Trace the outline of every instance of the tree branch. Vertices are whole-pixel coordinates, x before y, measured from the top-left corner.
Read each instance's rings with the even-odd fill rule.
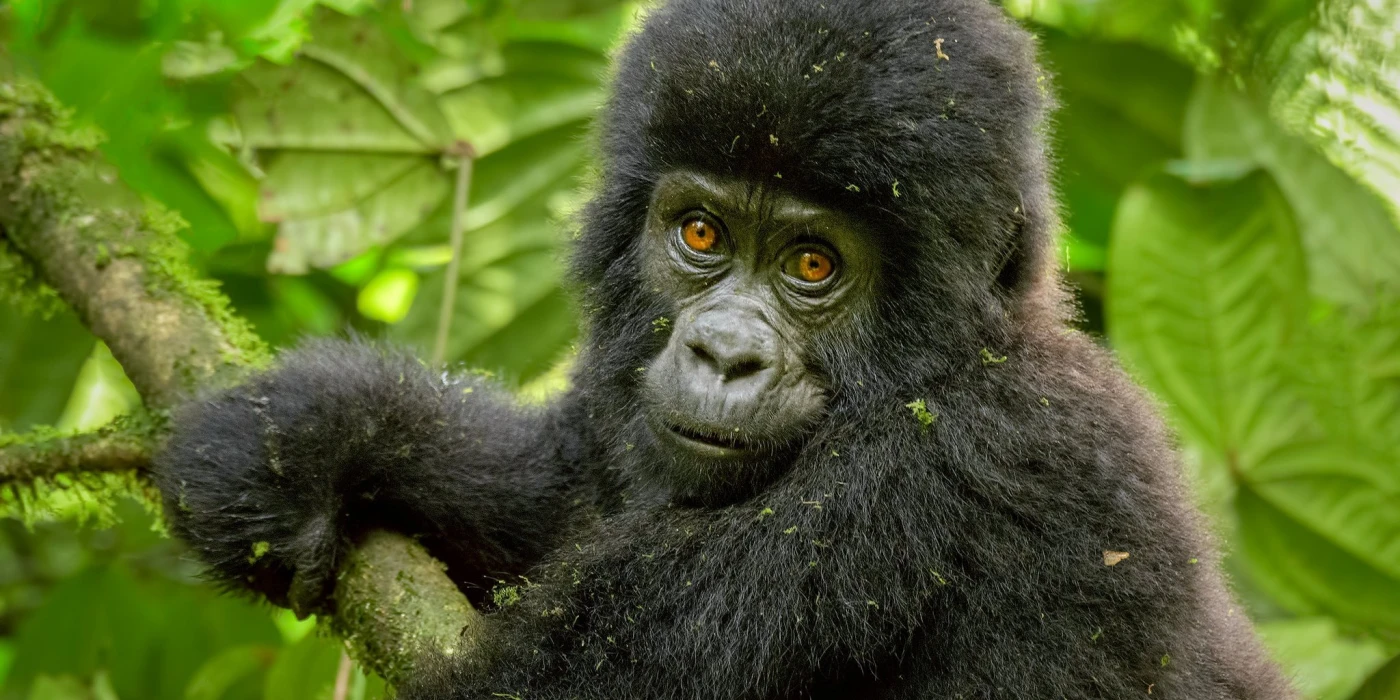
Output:
[[[70,435],[59,434],[49,430],[37,430],[27,434],[0,437],[0,488],[49,480],[64,474],[118,473],[123,472],[141,473],[148,469],[152,455],[158,446],[158,433],[146,427],[144,422],[123,421],[95,432]]]
[[[0,235],[16,248],[41,281],[53,288],[95,334],[105,341],[155,415],[204,390],[232,385],[271,361],[271,353],[243,319],[235,315],[214,282],[200,279],[188,262],[188,250],[177,234],[183,224],[168,212],[144,205],[123,187],[99,154],[100,134],[74,127],[67,114],[43,88],[26,80],[0,78]],[[403,536],[377,532],[346,564],[336,596],[343,611],[332,623],[362,662],[391,681],[404,678],[422,649],[451,653],[463,646],[462,633],[472,624],[473,614],[465,598],[421,547]],[[0,481],[10,484],[61,474],[146,469],[162,438],[159,426],[147,435],[127,434],[117,430],[59,438],[11,439],[0,445]]]
[[[169,408],[201,387],[232,385],[250,369],[268,364],[271,354],[246,321],[234,315],[214,282],[200,279],[188,262],[188,248],[177,235],[182,223],[170,213],[145,207],[117,183],[116,174],[102,161],[96,149],[98,136],[71,126],[60,106],[37,86],[17,80],[0,92],[0,223],[7,237],[95,334],[105,341],[150,408]]]

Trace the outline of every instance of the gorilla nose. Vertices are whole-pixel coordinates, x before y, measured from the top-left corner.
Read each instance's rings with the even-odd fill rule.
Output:
[[[691,326],[685,343],[691,352],[691,360],[728,383],[770,375],[775,362],[775,340],[771,329],[765,321],[747,314],[712,311],[701,315]]]

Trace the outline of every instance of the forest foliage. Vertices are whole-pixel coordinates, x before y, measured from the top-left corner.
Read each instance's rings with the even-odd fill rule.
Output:
[[[1227,551],[1227,568],[1244,610],[1309,698],[1371,700],[1400,694],[1400,0],[1004,0],[1005,7],[1039,34],[1060,111],[1052,127],[1065,223],[1060,259],[1080,298],[1082,327],[1100,337],[1157,397],[1180,439],[1194,492]],[[127,188],[183,220],[193,263],[273,347],[350,328],[431,353],[443,301],[460,141],[475,151],[446,361],[493,373],[536,400],[561,388],[578,328],[561,280],[561,258],[590,182],[590,124],[605,94],[610,51],[637,20],[644,3],[595,0],[19,0],[0,4],[4,91],[16,75],[37,79],[102,139],[101,151]],[[113,479],[105,488],[6,488],[0,525],[0,698],[205,700],[330,698],[341,661],[339,642],[282,613],[219,594],[198,582],[196,568],[162,532],[139,486]],[[0,234],[0,450],[39,426],[90,432],[142,402],[107,348],[27,275],[25,262]],[[345,697],[379,698],[384,683],[355,669]]]

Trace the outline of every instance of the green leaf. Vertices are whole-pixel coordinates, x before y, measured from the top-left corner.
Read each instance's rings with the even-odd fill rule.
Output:
[[[321,11],[314,18],[315,40],[302,48],[302,55],[333,68],[351,80],[380,104],[402,128],[431,151],[441,151],[451,140],[451,133],[431,94],[417,83],[418,66],[405,55],[405,35],[393,39],[373,14],[355,18],[331,11]],[[430,49],[425,47],[413,47],[425,52]]]
[[[1386,658],[1383,645],[1374,639],[1351,638],[1342,634],[1335,621],[1327,618],[1316,617],[1268,622],[1257,626],[1258,633],[1277,661],[1288,670],[1294,685],[1301,697],[1323,700],[1346,700]]]
[[[437,151],[435,147],[424,143],[404,128],[382,104],[344,74],[322,63],[301,59],[286,67],[260,61],[239,75],[233,98],[233,120],[220,135],[221,139],[241,148],[256,149],[289,148],[293,149],[427,154]]]
[[[404,318],[409,311],[415,297],[419,283],[419,276],[411,270],[400,268],[391,268],[381,272],[372,279],[361,289],[357,299],[357,306],[362,316],[387,323],[396,323]]]
[[[1257,172],[1234,182],[1195,186],[1168,175],[1157,176],[1125,193],[1116,221],[1109,255],[1107,313],[1110,336],[1125,362],[1146,385],[1167,401],[1170,416],[1190,440],[1209,449],[1213,459],[1233,472],[1246,471],[1276,447],[1292,438],[1299,426],[1299,401],[1282,379],[1279,357],[1301,331],[1306,280],[1296,230],[1287,204],[1267,175]]]
[[[1269,113],[1285,128],[1323,150],[1331,160],[1383,198],[1396,221],[1400,221],[1400,89],[1400,43],[1396,36],[1397,3],[1362,0],[1338,0],[1318,3],[1308,19],[1309,31],[1300,38],[1292,35],[1279,42],[1287,53],[1272,75]]]
[[[569,297],[562,289],[555,288],[552,292],[519,313],[507,324],[486,337],[464,353],[463,360],[470,366],[488,369],[516,379],[521,383],[531,381],[552,368],[570,346],[577,335],[576,314]]]
[[[443,172],[430,160],[422,158],[337,154],[289,154],[276,160],[269,173],[265,198],[267,216],[283,215],[268,266],[274,272],[299,274],[311,267],[330,267],[357,256],[372,246],[390,242],[422,222],[446,199],[450,186]]]
[[[459,362],[499,373],[512,382],[527,381],[545,370],[566,348],[575,333],[575,322],[560,289],[560,272],[552,250],[526,250],[511,255],[464,276],[458,290],[447,356],[448,362]],[[394,334],[423,346],[432,341],[445,272],[439,271],[425,277],[418,299],[408,317],[394,328]]]
[[[514,141],[573,122],[585,122],[593,116],[603,99],[604,91],[599,82],[546,74],[508,74],[501,77],[482,80],[442,96],[440,103],[455,132],[472,144],[479,157],[494,153]]]
[[[71,312],[65,311],[46,320],[37,315],[24,315],[10,305],[0,304],[0,336],[6,339],[0,343],[0,431],[18,432],[37,424],[54,425],[60,418],[75,382],[96,341]]]
[[[263,695],[264,700],[330,700],[343,647],[335,640],[313,634],[283,649],[267,675]]]
[[[1255,161],[1273,176],[1296,214],[1309,268],[1309,288],[1318,297],[1354,308],[1368,308],[1374,304],[1379,289],[1400,287],[1400,231],[1377,196],[1352,179],[1301,139],[1288,135],[1269,119],[1262,108],[1221,79],[1200,81],[1188,112],[1185,142],[1187,157],[1196,160],[1239,158]]]
[[[278,655],[275,647],[261,645],[246,645],[227,649],[209,659],[195,674],[186,688],[184,700],[238,700],[260,698],[260,693],[250,695],[247,687],[249,683],[257,682],[255,688],[260,689],[263,684],[263,677]]]
[[[64,431],[89,431],[102,427],[114,419],[141,405],[141,397],[105,344],[99,341],[83,365],[74,384],[62,416],[54,427]]]
[[[1353,694],[1349,700],[1393,700],[1400,696],[1400,656],[1399,654],[1379,669]]]
[[[583,125],[575,123],[533,136],[478,160],[475,165],[471,198],[465,222],[468,231],[478,229],[500,219],[519,205],[546,190],[558,187],[561,179],[575,173],[582,165],[586,147],[582,141],[584,133]]]
[[[1045,63],[1057,75],[1056,86],[1061,105],[1056,130],[1061,192],[1065,201],[1066,222],[1076,241],[1105,248],[1118,199],[1127,186],[1170,159],[1179,157],[1181,124],[1194,77],[1190,69],[1161,53],[1137,46],[1070,39],[1060,32],[1048,32],[1043,41]],[[1102,268],[1082,261],[1074,266],[1078,270]]]
[[[1400,581],[1377,568],[1372,562],[1342,548],[1323,534],[1307,527],[1248,486],[1240,488],[1236,503],[1239,525],[1239,541],[1257,583],[1278,602],[1299,613],[1332,615],[1362,626],[1393,630],[1400,629]],[[1362,481],[1333,487],[1338,491],[1360,492],[1375,487]],[[1345,501],[1332,500],[1334,505],[1344,505]]]

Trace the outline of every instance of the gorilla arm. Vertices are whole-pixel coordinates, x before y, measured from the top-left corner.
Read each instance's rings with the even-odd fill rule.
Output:
[[[453,577],[475,572],[510,573],[522,570],[539,557],[566,520],[573,470],[570,455],[580,440],[567,428],[582,422],[563,420],[564,411],[523,410],[483,380],[441,377],[407,355],[386,354],[366,344],[319,340],[284,355],[278,367],[244,385],[188,406],[176,419],[172,439],[158,459],[156,472],[175,533],[190,544],[216,577],[232,587],[250,588],[302,614],[323,610],[342,556],[355,536],[371,527],[384,527],[420,537],[435,556],[449,563]]]

